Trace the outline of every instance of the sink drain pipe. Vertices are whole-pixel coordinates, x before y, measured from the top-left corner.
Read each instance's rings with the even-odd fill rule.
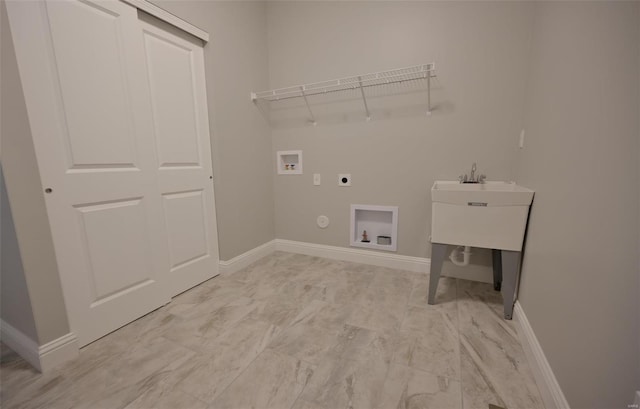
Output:
[[[457,246],[451,253],[449,257],[452,263],[458,266],[466,266],[469,264],[471,253],[471,246]],[[460,261],[460,255],[462,249],[462,261]]]

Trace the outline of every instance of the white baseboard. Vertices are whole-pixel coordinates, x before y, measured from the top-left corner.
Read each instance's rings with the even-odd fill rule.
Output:
[[[275,239],[275,250],[345,261],[354,262],[417,272],[428,272],[430,265],[430,260],[425,258],[406,256],[384,252],[386,253],[365,250],[324,245],[279,239]]]
[[[560,387],[556,378],[528,320],[519,302],[517,300],[514,307],[514,318],[519,324],[519,329],[518,334],[525,353],[527,357],[546,408],[549,409],[569,409],[570,407]]]
[[[41,368],[39,354],[39,344],[23,333],[4,321],[0,320],[0,338],[2,342],[19,355],[35,368],[41,372]]]
[[[431,259],[427,258],[407,256],[386,252],[379,252],[361,249],[325,245],[280,239],[275,239],[229,260],[219,262],[220,271],[221,275],[228,275],[240,270],[275,251],[281,251],[345,261],[354,262],[422,273],[429,273]],[[472,264],[465,267],[458,267],[446,262],[442,270],[442,276],[492,283],[492,272],[490,267]]]
[[[39,353],[41,369],[41,372],[46,373],[51,369],[63,363],[76,358],[79,354],[79,345],[76,336],[72,332],[60,337],[39,347]]]
[[[422,273],[429,273],[431,260],[427,258],[400,255],[387,252],[378,252],[366,250],[333,246],[286,240],[276,238],[275,243],[276,250],[327,258],[337,260],[354,262]],[[493,277],[491,267],[472,264],[463,268],[456,266],[451,263],[445,262],[442,269],[442,276],[492,283]]]
[[[0,320],[0,337],[3,343],[4,343],[40,372],[45,373],[52,369],[56,366],[74,358],[79,355],[79,348],[75,334],[69,333],[59,338],[41,346],[35,341],[20,331],[9,324]]]
[[[237,256],[227,261],[219,261],[219,266],[221,275],[227,275],[232,274],[248,266],[254,262],[270,254],[275,251],[275,239],[270,241]]]

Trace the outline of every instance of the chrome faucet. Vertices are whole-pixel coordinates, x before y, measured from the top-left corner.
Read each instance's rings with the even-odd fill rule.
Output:
[[[477,166],[475,162],[472,164],[470,176],[466,174],[459,176],[459,179],[460,183],[481,183],[479,184],[485,183],[486,175],[483,174],[476,177],[475,173],[476,175]]]

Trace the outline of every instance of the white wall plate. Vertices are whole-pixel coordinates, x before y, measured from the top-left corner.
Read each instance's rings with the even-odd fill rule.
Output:
[[[276,151],[276,159],[277,173],[280,175],[289,174],[298,175],[303,173],[302,166],[303,166],[302,159],[302,150],[293,150],[289,151]]]
[[[328,217],[324,215],[320,215],[317,219],[317,226],[323,229],[328,227],[329,223],[330,222]]]

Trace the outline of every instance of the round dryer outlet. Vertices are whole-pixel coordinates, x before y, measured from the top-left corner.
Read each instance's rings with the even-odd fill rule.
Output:
[[[324,215],[320,215],[317,219],[317,226],[323,229],[328,227],[329,223],[329,219],[328,217]]]
[[[351,174],[338,174],[338,186],[347,187],[351,186]]]

